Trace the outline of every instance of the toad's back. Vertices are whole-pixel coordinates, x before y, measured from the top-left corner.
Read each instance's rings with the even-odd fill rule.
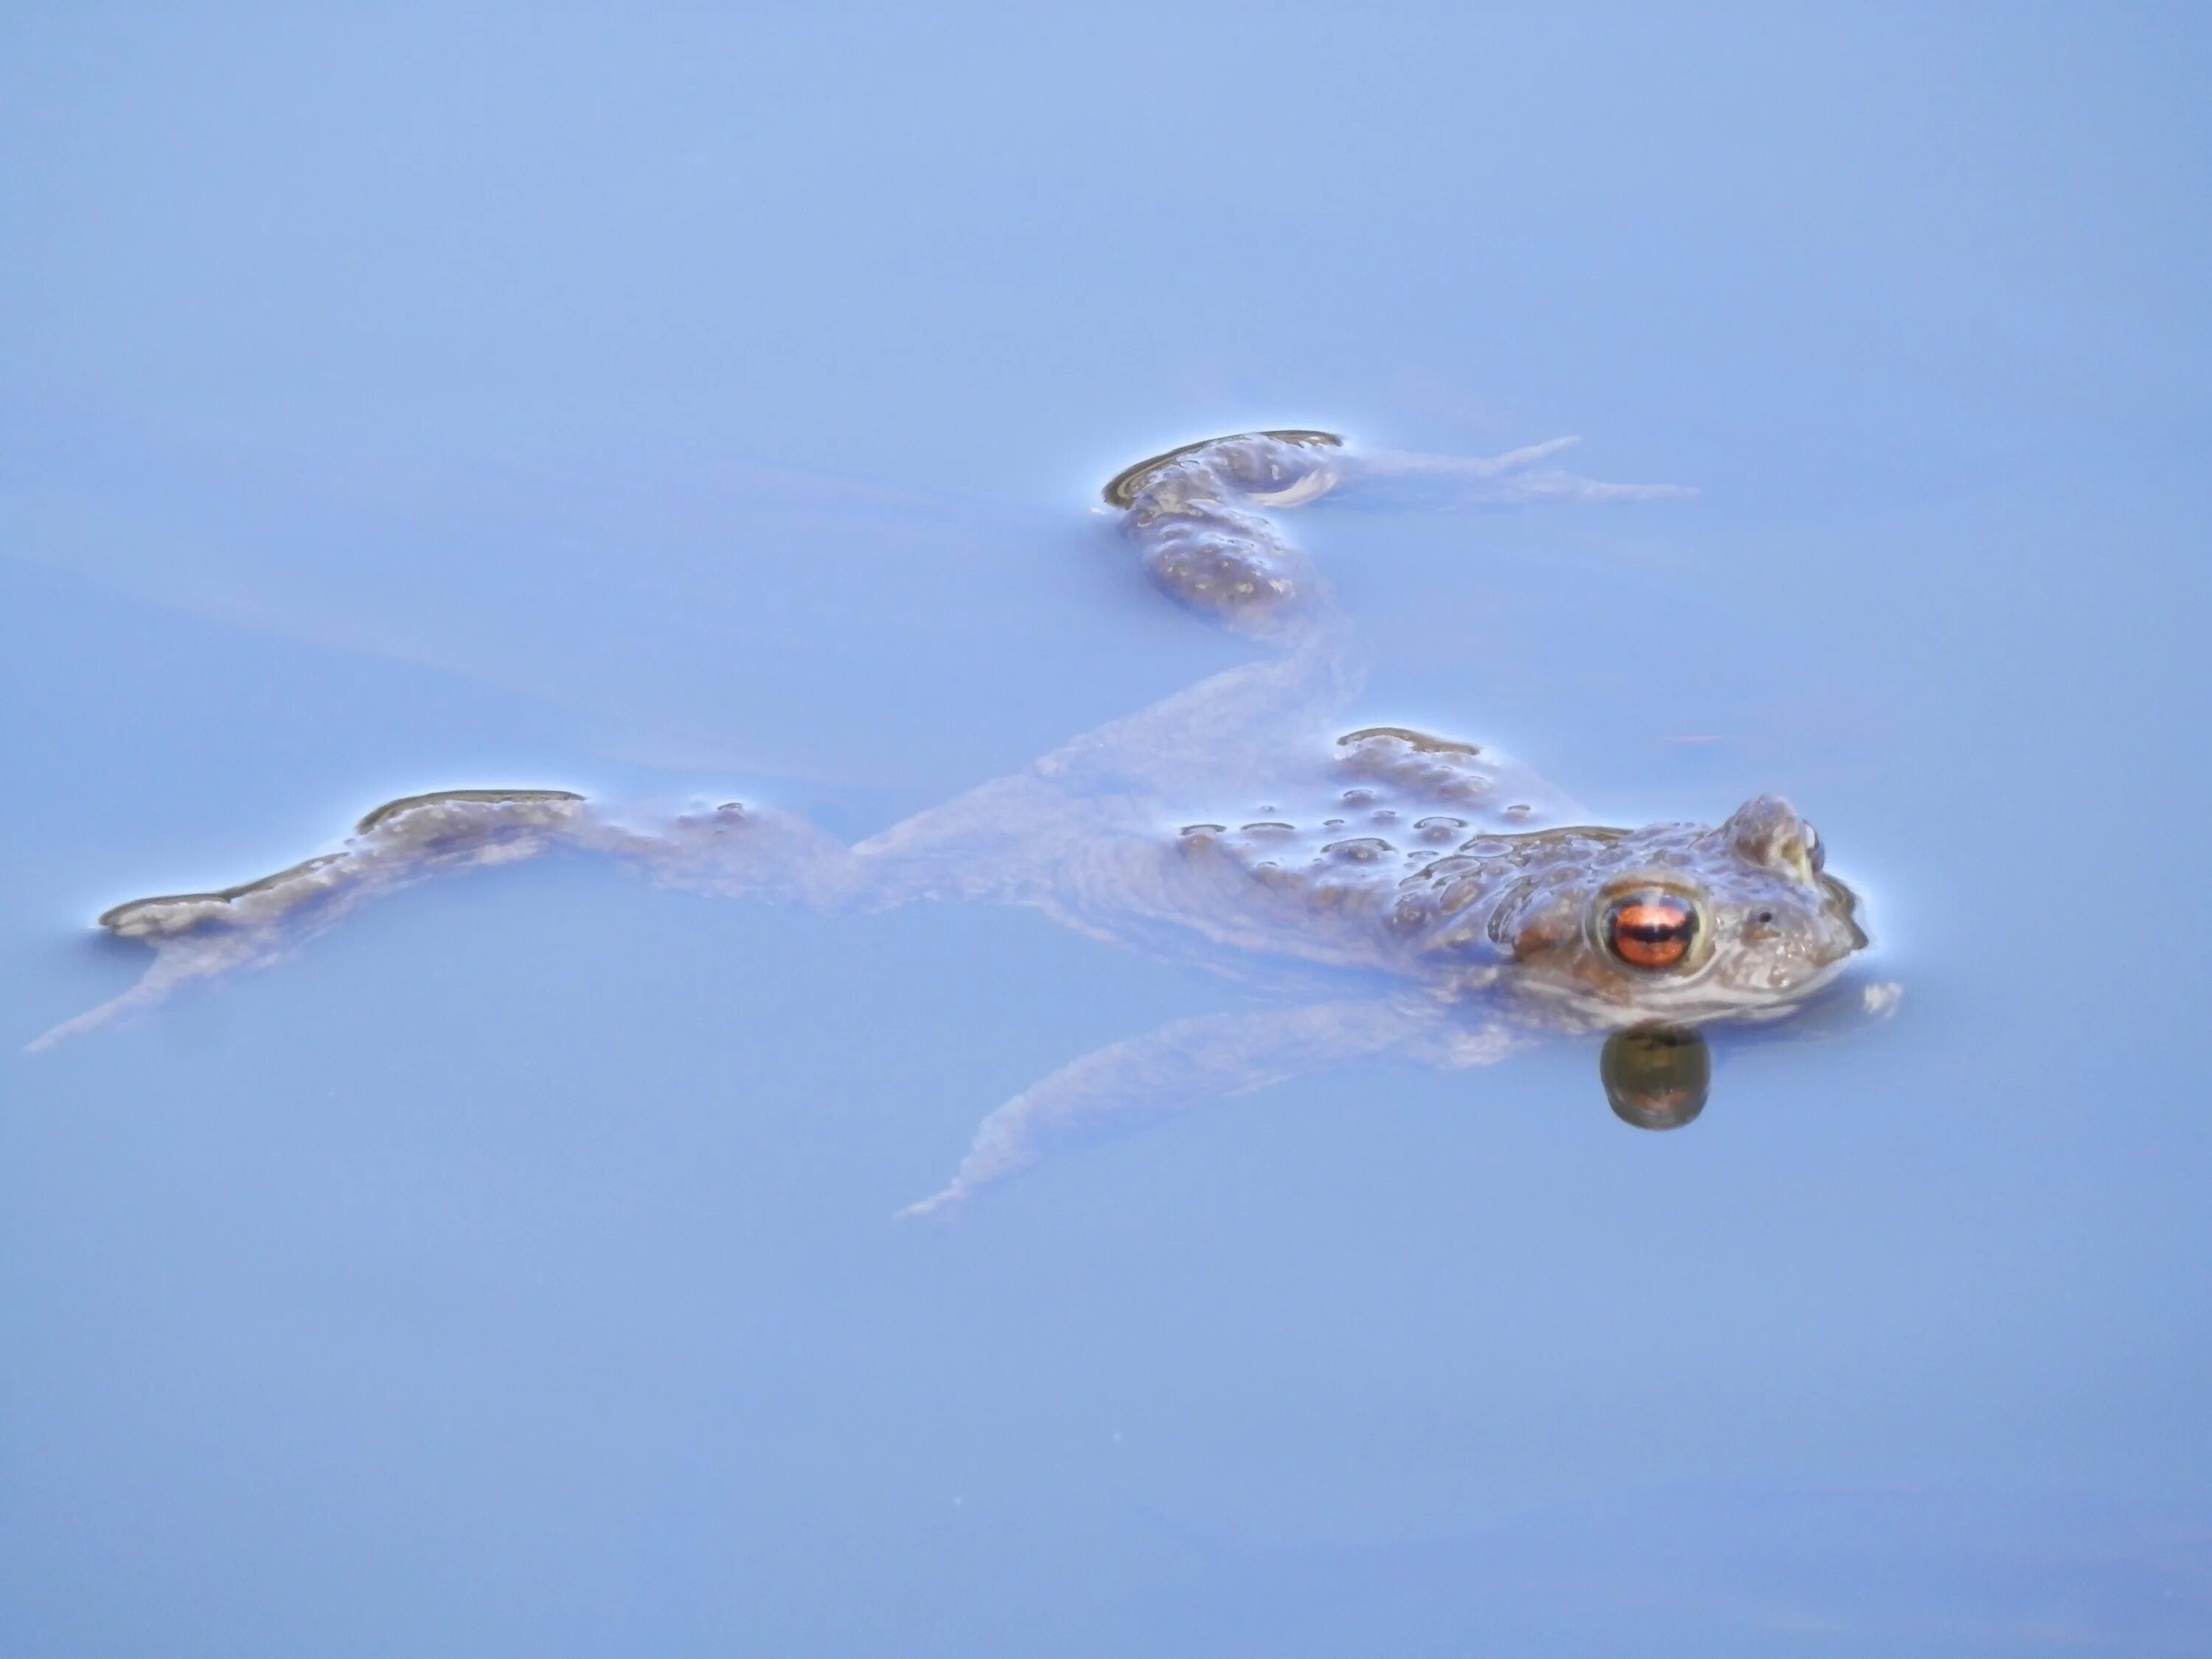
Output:
[[[1189,874],[1217,890],[1217,902],[1243,905],[1261,919],[1328,940],[1364,962],[1399,956],[1413,917],[1427,910],[1419,895],[1427,873],[1446,861],[1473,870],[1484,862],[1474,852],[1559,817],[1566,806],[1523,767],[1476,745],[1400,726],[1358,729],[1337,739],[1325,779],[1331,787],[1253,804],[1249,817],[1242,812],[1185,824],[1174,835],[1176,859]]]

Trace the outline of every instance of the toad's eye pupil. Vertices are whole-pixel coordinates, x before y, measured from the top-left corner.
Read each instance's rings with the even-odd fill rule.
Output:
[[[1687,956],[1697,933],[1697,911],[1685,900],[1670,893],[1645,893],[1629,896],[1616,902],[1608,911],[1606,937],[1610,949],[1624,963],[1643,969],[1663,969],[1679,965]]]

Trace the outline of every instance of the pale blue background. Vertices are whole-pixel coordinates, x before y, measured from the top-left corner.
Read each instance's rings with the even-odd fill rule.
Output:
[[[1069,1056],[1236,993],[1013,914],[943,909],[838,919],[729,907],[558,864],[410,894],[283,966],[0,1072],[0,1645],[10,1656],[2170,1654],[2212,1649],[2206,1006],[2207,27],[2199,8],[1107,8],[276,9],[22,7],[0,25],[0,672],[6,676],[0,983],[15,1042],[124,986],[137,963],[85,932],[106,902],[272,869],[393,793],[487,781],[767,794],[860,834],[1237,658],[1237,647],[1150,594],[1087,507],[1099,479],[1149,449],[1253,423],[1328,424],[1380,444],[1479,453],[1578,430],[1596,476],[1698,484],[1694,502],[1490,515],[1340,513],[1312,526],[1382,665],[1364,712],[1509,742],[1609,815],[1712,816],[1761,787],[1790,792],[1864,887],[1904,1014],[1850,1042],[1727,1053],[1705,1119],[1664,1138],[1614,1123],[1581,1048],[1453,1079],[1377,1066],[1237,1103],[1053,1164],[945,1231],[887,1221],[945,1176],[979,1113]]]

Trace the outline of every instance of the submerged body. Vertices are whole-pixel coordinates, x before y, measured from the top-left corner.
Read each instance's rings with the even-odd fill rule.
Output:
[[[949,897],[1030,904],[1085,932],[1154,950],[1198,951],[1218,967],[1274,963],[1300,976],[1333,975],[1336,994],[1264,1012],[1187,1019],[1073,1062],[989,1115],[952,1182],[916,1210],[950,1205],[1030,1162],[1072,1124],[1252,1089],[1319,1066],[1388,1050],[1452,1066],[1487,1063],[1544,1036],[1779,1017],[1805,1005],[1866,942],[1850,890],[1826,872],[1818,836],[1784,801],[1760,796],[1717,826],[1593,827],[1524,767],[1475,744],[1392,726],[1329,735],[1326,723],[1358,688],[1355,662],[1328,590],[1269,516],[1352,483],[1423,477],[1499,499],[1616,499],[1675,492],[1594,483],[1544,466],[1558,443],[1489,461],[1352,456],[1328,433],[1256,434],[1192,446],[1129,469],[1105,491],[1156,581],[1176,598],[1268,643],[1273,653],[1080,738],[1029,767],[848,848],[777,809],[733,804],[668,815],[622,812],[562,790],[473,790],[408,798],[372,811],[342,848],[238,888],[131,902],[100,918],[109,932],[152,945],[155,960],[131,992],[41,1037],[39,1047],[196,980],[267,962],[369,897],[434,873],[506,863],[562,847],[614,856],[671,884],[726,895],[869,907]],[[1655,1127],[1695,1114],[1637,1118],[1607,1071],[1617,1110]]]

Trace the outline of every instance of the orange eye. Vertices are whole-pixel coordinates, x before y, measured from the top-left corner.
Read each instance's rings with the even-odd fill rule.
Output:
[[[1659,970],[1677,967],[1686,958],[1697,935],[1697,910],[1686,899],[1668,891],[1647,891],[1626,895],[1614,902],[1605,915],[1604,936],[1607,946],[1622,963],[1642,970]]]

